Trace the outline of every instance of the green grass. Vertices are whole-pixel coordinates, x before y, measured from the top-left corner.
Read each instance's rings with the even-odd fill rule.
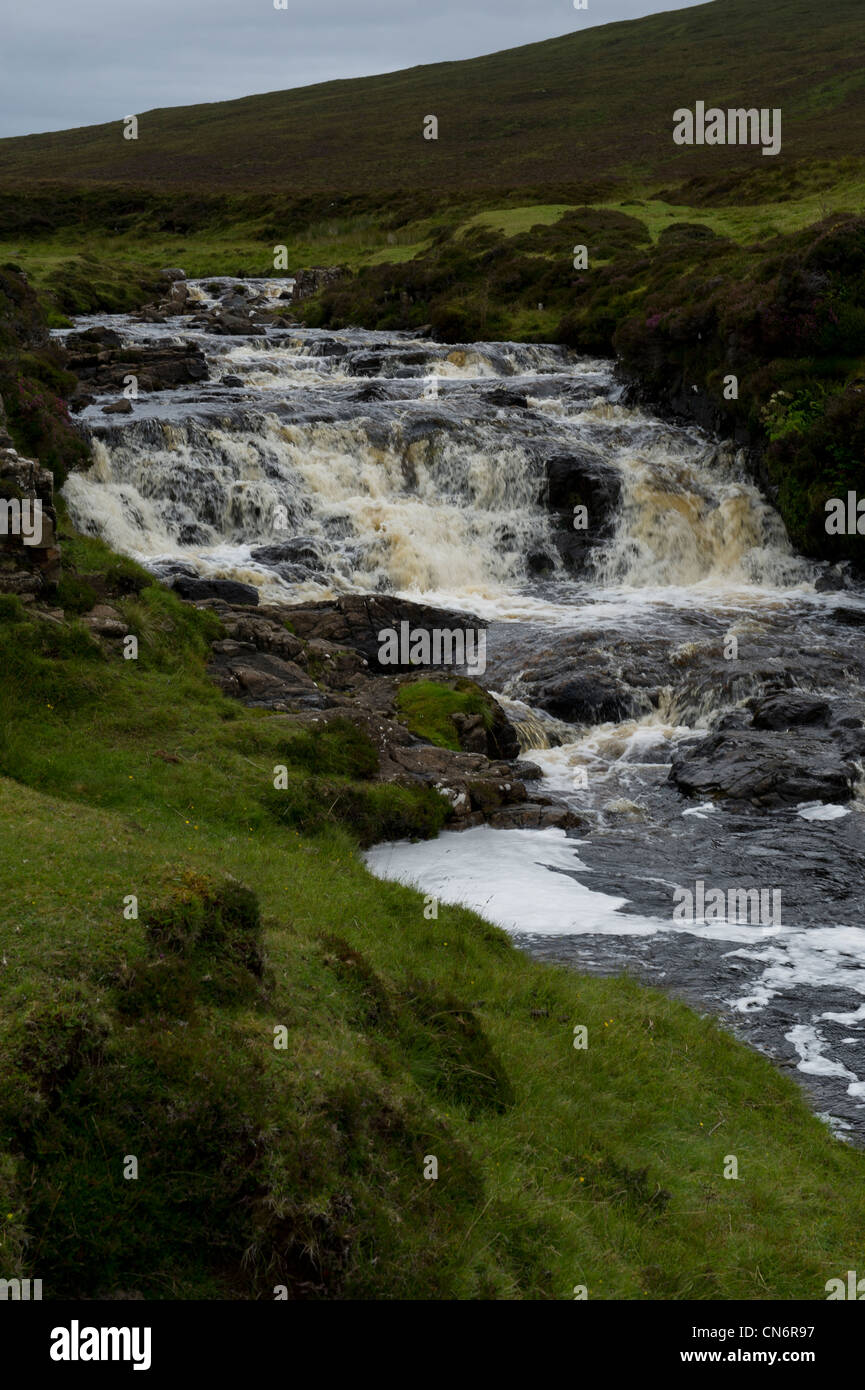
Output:
[[[457,731],[452,718],[453,714],[482,715],[487,729],[492,725],[492,712],[489,699],[485,692],[472,681],[456,681],[453,687],[441,682],[417,681],[401,685],[396,698],[396,707],[400,717],[410,732],[439,747],[458,751],[460,747]]]
[[[508,237],[530,231],[535,225],[548,225],[556,222],[567,212],[572,210],[571,206],[566,204],[533,204],[533,205],[488,209],[477,213],[466,221],[458,231],[457,236],[463,236],[475,227],[487,227]]]
[[[202,664],[214,621],[145,583],[135,567],[64,528],[65,557],[96,585],[108,583],[142,645],[137,663],[95,650],[81,628],[33,622],[14,600],[0,605],[3,650],[0,822],[11,831],[0,867],[2,1021],[0,1025],[0,1262],[5,1276],[42,1277],[47,1297],[139,1292],[148,1298],[269,1297],[283,1283],[294,1297],[570,1299],[579,1283],[596,1299],[823,1299],[825,1282],[855,1263],[855,1232],[865,1218],[865,1157],[833,1140],[793,1083],[706,1018],[627,979],[601,981],[533,962],[475,913],[441,904],[434,918],[420,894],[373,878],[358,859],[352,827],[335,813],[310,833],[273,815],[273,766],[288,766],[292,795],[313,805],[325,781],[362,792],[372,765],[361,736],[338,727],[315,743],[287,717],[232,705],[207,682]],[[423,681],[402,687],[401,702],[429,735],[466,695]],[[739,1181],[722,1178],[726,1154],[739,1158]],[[589,1027],[588,1050],[572,1047],[575,1024]],[[138,1158],[139,1178],[123,1179],[128,1155]],[[429,1155],[438,1159],[438,1181],[422,1176]]]

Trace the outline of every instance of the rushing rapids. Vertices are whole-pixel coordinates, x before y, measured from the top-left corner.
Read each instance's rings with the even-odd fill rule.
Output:
[[[229,282],[190,283],[186,296],[204,315],[150,323],[117,316],[76,326],[110,325],[125,345],[196,343],[207,358],[209,381],[139,395],[126,415],[103,413],[107,398],[97,395],[80,417],[93,443],[94,468],[67,481],[64,495],[74,521],[169,580],[173,575],[231,578],[255,585],[271,603],[347,592],[390,592],[481,615],[488,622],[486,675],[551,789],[581,814],[581,832],[473,829],[422,844],[378,846],[367,857],[374,872],[411,881],[446,901],[467,902],[515,933],[525,949],[588,971],[632,971],[722,1015],[737,1032],[801,1075],[838,1133],[865,1136],[865,927],[859,923],[864,797],[854,775],[865,717],[864,597],[847,579],[794,555],[778,517],[747,476],[736,450],[628,407],[610,363],[581,359],[559,347],[489,342],[453,347],[397,334],[276,327],[245,336],[210,332],[206,316]],[[676,894],[700,884],[691,900],[780,893],[780,911],[768,922],[706,911],[674,918]],[[259,298],[276,302],[285,282],[258,285]]]

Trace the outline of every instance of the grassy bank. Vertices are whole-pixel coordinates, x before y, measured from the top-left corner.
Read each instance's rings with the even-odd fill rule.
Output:
[[[358,820],[389,834],[430,834],[437,822],[433,805],[408,793],[396,803],[370,782],[371,757],[354,730],[332,731],[316,748],[287,716],[241,708],[216,692],[202,670],[215,619],[185,607],[99,543],[78,539],[64,526],[64,623],[29,615],[11,598],[1,604],[0,821],[3,825],[0,1060],[0,1262],[4,1275],[43,1278],[46,1297],[142,1293],[146,1298],[271,1298],[283,1284],[292,1298],[413,1297],[568,1299],[580,1284],[596,1299],[824,1298],[824,1282],[855,1263],[851,1234],[865,1216],[865,1157],[831,1139],[794,1084],[707,1019],[627,980],[595,980],[532,962],[474,913],[439,904],[437,918],[420,894],[371,878],[356,855]],[[141,644],[137,661],[104,651],[76,619],[95,594],[119,608]],[[288,790],[273,790],[274,765],[289,767]],[[728,1154],[738,1157],[739,1180],[722,1177]],[[576,1024],[588,1027],[588,1049],[572,1046]]]

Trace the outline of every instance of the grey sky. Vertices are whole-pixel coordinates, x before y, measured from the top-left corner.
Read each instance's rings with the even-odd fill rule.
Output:
[[[286,10],[275,10],[273,0],[0,0],[0,137],[101,123],[158,107],[217,101],[339,78],[369,75],[438,61],[466,58],[549,38],[589,26],[687,7],[705,0],[588,0],[588,10],[575,10],[573,0],[287,0]]]

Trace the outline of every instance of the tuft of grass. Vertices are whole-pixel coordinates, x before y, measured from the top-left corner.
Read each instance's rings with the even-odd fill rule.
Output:
[[[457,729],[451,717],[455,714],[481,715],[487,728],[492,726],[493,714],[490,698],[480,687],[470,680],[458,680],[454,683],[421,680],[401,683],[396,698],[396,708],[400,719],[413,734],[438,747],[459,751],[460,745]]]

